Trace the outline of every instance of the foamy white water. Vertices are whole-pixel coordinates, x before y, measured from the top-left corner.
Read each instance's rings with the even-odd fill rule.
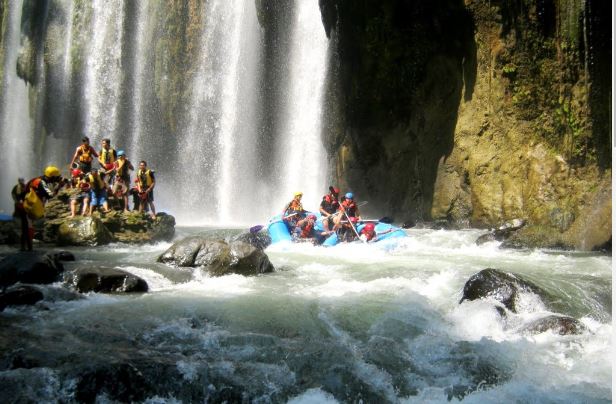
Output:
[[[496,244],[477,246],[473,242],[482,231],[450,231],[410,230],[408,238],[397,243],[368,245],[352,244],[328,248],[299,244],[270,246],[266,251],[277,271],[256,278],[235,275],[213,278],[198,269],[173,268],[154,262],[170,244],[166,243],[139,249],[121,247],[78,250],[78,261],[70,266],[110,264],[144,278],[150,286],[150,293],[133,296],[89,294],[85,301],[47,303],[50,311],[7,309],[0,318],[10,319],[10,327],[25,327],[35,340],[45,335],[69,335],[76,342],[63,354],[47,343],[42,349],[50,349],[56,382],[41,385],[52,390],[66,383],[61,359],[75,349],[83,351],[90,335],[96,335],[97,349],[128,358],[144,373],[161,361],[175,363],[160,386],[167,394],[144,397],[155,402],[190,401],[189,397],[218,397],[219,389],[203,391],[196,386],[229,386],[226,394],[239,391],[256,401],[312,403],[357,401],[418,403],[547,402],[601,403],[611,401],[611,365],[613,328],[611,322],[611,256],[543,251],[501,251]],[[501,317],[490,300],[459,302],[465,282],[475,273],[490,266],[526,278],[556,297],[558,310],[531,293],[523,294],[520,312]],[[578,335],[560,335],[550,331],[534,335],[523,330],[532,321],[553,314],[575,317],[588,329]],[[203,229],[211,237],[229,237],[239,231]],[[106,362],[95,355],[81,353],[95,366]],[[199,233],[199,229],[181,228],[180,235]],[[28,377],[11,370],[1,377]]]

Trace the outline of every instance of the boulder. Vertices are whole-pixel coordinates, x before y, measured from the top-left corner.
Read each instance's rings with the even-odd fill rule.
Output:
[[[511,233],[507,238],[500,246],[500,248],[523,249],[543,249],[572,250],[576,247],[565,240],[562,233],[557,229],[551,226],[543,225],[530,225]]]
[[[551,315],[546,317],[536,320],[524,327],[523,332],[534,334],[539,334],[548,331],[552,331],[562,335],[580,334],[587,330],[587,327],[583,325],[580,321],[568,316]]]
[[[16,244],[20,242],[20,232],[21,234],[20,226],[18,222],[14,220],[0,220],[0,244]]]
[[[237,240],[229,242],[221,239],[210,239],[200,236],[191,236],[177,242],[159,257],[158,261],[169,265],[185,267],[200,267],[216,277],[231,273],[235,273],[243,275],[255,275],[264,273],[273,272],[274,268],[269,259],[262,249],[243,241]]]
[[[6,257],[0,261],[0,286],[4,287],[12,285],[18,282],[24,283],[43,284],[47,284],[55,282],[59,280],[59,275],[65,270],[58,255],[35,251],[29,252],[20,252]]]
[[[466,300],[473,300],[485,298],[492,298],[503,304],[506,308],[513,312],[517,312],[516,304],[520,293],[525,292],[530,292],[536,294],[545,301],[544,296],[547,294],[537,286],[510,273],[503,272],[492,268],[487,268],[475,274],[468,280],[464,286],[463,293],[460,303]]]
[[[271,237],[266,232],[262,232],[254,233],[246,232],[248,233],[243,233],[234,237],[231,241],[240,241],[245,242],[252,245],[257,248],[263,250],[267,248],[272,242]]]
[[[32,305],[44,298],[43,293],[33,286],[25,285],[20,285],[11,287],[0,293],[0,311],[3,311],[5,307],[17,305]]]
[[[65,220],[59,227],[57,237],[57,244],[62,245],[89,246],[94,246],[108,244],[113,240],[113,236],[103,224],[101,220],[95,217],[76,217]]]
[[[84,293],[90,292],[111,293],[123,293],[144,292],[148,292],[148,284],[142,279],[125,271],[113,268],[98,267],[96,268],[78,268],[71,272],[65,275],[65,282],[71,285],[78,291]]]

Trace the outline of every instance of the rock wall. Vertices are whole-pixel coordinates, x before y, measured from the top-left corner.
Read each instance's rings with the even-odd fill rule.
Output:
[[[329,128],[324,138],[332,165],[332,179],[370,201],[373,209],[401,220],[446,220],[458,226],[490,227],[513,218],[525,218],[532,225],[555,229],[574,246],[592,248],[578,235],[591,232],[592,223],[611,223],[611,198],[600,196],[611,192],[610,129],[610,23],[611,7],[599,1],[564,1],[536,0],[490,2],[469,0],[463,2],[427,1],[409,2],[398,0],[374,1],[320,0],[324,26],[335,46],[337,83],[330,83],[330,98],[339,100],[339,108],[330,109]],[[593,236],[593,243],[611,239],[611,230]]]

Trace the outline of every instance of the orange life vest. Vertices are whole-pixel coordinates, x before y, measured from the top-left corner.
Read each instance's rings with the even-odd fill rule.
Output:
[[[302,227],[300,235],[301,238],[308,238],[312,235],[312,231],[314,227],[314,222],[311,222],[309,221],[303,226]]]
[[[79,161],[83,163],[91,163],[92,161],[92,154],[93,150],[91,146],[89,145],[82,144],[79,148],[80,153],[79,156]]]

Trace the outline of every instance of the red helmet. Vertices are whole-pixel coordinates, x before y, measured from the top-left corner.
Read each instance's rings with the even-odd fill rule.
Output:
[[[367,223],[364,228],[366,230],[370,231],[374,231],[375,227],[375,224],[373,223]]]
[[[309,214],[307,218],[312,220],[316,220],[316,215],[312,214]]]
[[[358,218],[356,217],[350,217],[350,219],[351,223],[356,224],[358,222]]]
[[[74,169],[71,171],[72,177],[77,177],[83,174],[83,172],[79,169]]]

